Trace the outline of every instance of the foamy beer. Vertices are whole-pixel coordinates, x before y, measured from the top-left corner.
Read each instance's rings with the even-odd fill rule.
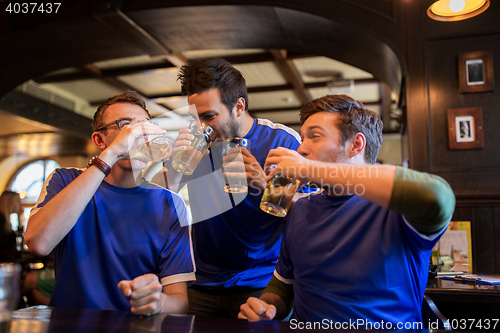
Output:
[[[187,146],[185,150],[177,152],[174,156],[171,165],[178,172],[187,175],[191,175],[194,171],[212,142],[213,129],[209,126],[203,123],[199,127],[194,120],[189,126],[190,132],[194,137],[189,146]]]
[[[291,205],[293,197],[295,194],[300,183],[300,181],[283,175],[277,175],[267,182],[265,190],[260,204],[260,208],[267,213],[276,216],[281,217],[285,217]]]

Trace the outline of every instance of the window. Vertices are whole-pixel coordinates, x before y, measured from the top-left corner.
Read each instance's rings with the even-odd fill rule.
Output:
[[[39,196],[46,178],[51,174],[54,169],[60,167],[58,163],[52,160],[36,160],[25,165],[16,173],[9,183],[10,190],[20,193],[24,209],[24,220],[27,221],[31,208],[36,202]],[[19,222],[16,214],[12,214],[11,219],[12,229],[17,230]]]

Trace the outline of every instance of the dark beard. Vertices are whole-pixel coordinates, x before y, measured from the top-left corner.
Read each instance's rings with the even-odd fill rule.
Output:
[[[239,135],[239,127],[236,122],[233,122],[229,130],[230,137],[238,137]]]

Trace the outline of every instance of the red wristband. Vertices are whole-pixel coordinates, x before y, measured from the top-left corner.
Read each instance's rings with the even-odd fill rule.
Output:
[[[93,165],[100,169],[105,175],[106,178],[110,173],[111,171],[111,167],[97,156],[94,156],[89,162],[87,166],[87,168],[88,168]]]

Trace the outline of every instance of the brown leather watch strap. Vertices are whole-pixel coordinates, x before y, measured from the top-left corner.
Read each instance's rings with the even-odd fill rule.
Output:
[[[105,175],[106,178],[110,173],[111,171],[111,167],[97,156],[94,156],[89,162],[87,166],[87,168],[88,168],[93,165],[100,169]]]

